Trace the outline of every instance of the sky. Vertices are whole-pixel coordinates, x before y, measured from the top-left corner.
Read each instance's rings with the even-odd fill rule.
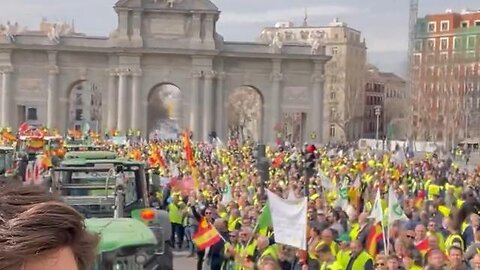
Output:
[[[212,0],[222,12],[217,25],[217,31],[228,41],[254,41],[263,27],[272,26],[277,22],[290,21],[297,25],[303,22],[305,8],[308,12],[308,25],[326,25],[336,17],[353,28],[361,31],[366,41],[368,49],[368,61],[372,64],[376,65],[383,71],[397,72],[401,75],[405,74],[408,28],[409,0]],[[9,20],[16,21],[22,26],[28,26],[30,30],[37,29],[40,21],[44,17],[53,21],[63,21],[70,22],[74,21],[77,32],[100,36],[106,36],[116,28],[117,22],[117,17],[112,7],[117,0],[0,0],[0,23],[5,23]],[[465,8],[472,9],[480,9],[480,0],[420,0],[419,16],[423,18],[424,14],[441,13],[448,9],[459,11]]]

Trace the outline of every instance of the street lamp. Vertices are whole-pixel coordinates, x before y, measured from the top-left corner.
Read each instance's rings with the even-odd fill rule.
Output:
[[[377,105],[374,107],[376,119],[376,133],[375,137],[376,141],[376,148],[378,148],[379,132],[379,123],[381,111],[381,106],[379,105]]]

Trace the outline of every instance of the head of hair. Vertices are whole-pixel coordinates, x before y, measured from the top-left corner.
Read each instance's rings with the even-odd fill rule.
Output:
[[[50,252],[67,247],[71,249],[77,263],[79,270],[86,270],[91,268],[96,256],[96,248],[99,241],[98,236],[88,233],[85,228],[84,219],[77,211],[63,203],[59,198],[48,192],[37,187],[17,187],[15,188],[7,188],[0,191],[0,269],[8,270],[21,269],[27,261],[39,258]]]

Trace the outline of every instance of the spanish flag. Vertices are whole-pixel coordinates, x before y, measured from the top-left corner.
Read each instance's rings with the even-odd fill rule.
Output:
[[[8,141],[11,142],[15,141],[16,140],[16,136],[12,134],[12,133],[5,130],[6,131],[3,131],[1,135],[2,135],[3,139]]]
[[[383,239],[383,233],[381,225],[377,223],[371,226],[366,242],[366,251],[373,257],[375,257],[377,253],[377,243]]]
[[[427,252],[428,252],[429,248],[428,240],[426,237],[425,239],[416,244],[416,247],[419,252],[420,252],[424,257]]]
[[[217,243],[221,240],[221,237],[217,230],[210,224],[208,222],[204,216],[200,221],[198,231],[192,236],[192,240],[195,244],[196,245],[198,250],[200,251],[212,246]]]
[[[195,165],[194,160],[194,155],[193,150],[189,136],[188,130],[183,133],[183,146],[186,160],[187,160],[190,167],[192,167]]]

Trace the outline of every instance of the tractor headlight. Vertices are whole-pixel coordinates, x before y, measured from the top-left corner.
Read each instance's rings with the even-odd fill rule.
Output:
[[[146,263],[147,259],[147,255],[144,253],[140,253],[135,256],[135,261],[137,264],[144,265]]]

